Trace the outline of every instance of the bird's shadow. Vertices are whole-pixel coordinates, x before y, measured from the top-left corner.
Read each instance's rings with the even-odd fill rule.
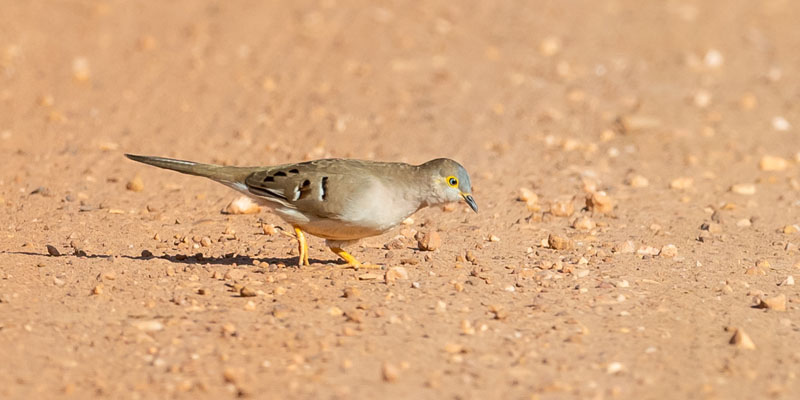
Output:
[[[256,258],[249,256],[243,255],[215,257],[207,257],[200,254],[189,255],[183,254],[146,255],[135,256],[123,255],[118,256],[99,254],[84,254],[80,255],[70,254],[53,255],[46,253],[42,253],[23,251],[9,251],[3,253],[31,256],[37,256],[49,258],[60,258],[111,259],[115,257],[132,260],[145,261],[156,259],[161,259],[180,264],[195,265],[221,265],[225,266],[238,265],[247,265],[256,266],[255,261],[259,261],[259,265],[267,264],[273,266],[295,268],[297,264],[297,257],[290,257],[282,258],[276,257]],[[319,264],[341,264],[346,263],[342,260],[319,260],[309,258],[311,264],[321,263]]]

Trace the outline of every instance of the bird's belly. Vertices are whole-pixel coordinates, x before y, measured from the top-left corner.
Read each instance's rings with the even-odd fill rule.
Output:
[[[326,219],[312,220],[305,224],[299,225],[301,229],[310,234],[319,237],[330,240],[345,241],[354,240],[379,235],[389,229],[377,229],[374,227],[360,225],[341,221]]]
[[[277,215],[290,224],[299,228],[312,235],[326,239],[340,241],[354,240],[379,235],[389,230],[399,224],[419,208],[418,204],[399,198],[380,183],[374,182],[372,188],[362,193],[369,193],[369,196],[358,196],[350,199],[345,207],[334,217],[327,218],[307,214],[294,209],[259,199],[261,203],[271,208]]]
[[[277,215],[282,219],[293,226],[298,227],[307,233],[325,239],[345,241],[354,240],[379,235],[395,226],[405,218],[404,217],[398,221],[389,221],[375,220],[371,218],[350,220],[346,219],[341,219],[321,218],[312,216],[310,217],[293,209],[280,206],[270,202],[262,202],[262,204],[270,208]]]

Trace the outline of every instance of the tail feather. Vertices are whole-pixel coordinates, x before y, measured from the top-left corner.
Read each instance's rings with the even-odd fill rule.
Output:
[[[126,157],[132,160],[161,168],[175,171],[186,174],[205,177],[240,190],[239,186],[244,186],[244,179],[253,172],[253,168],[225,166],[199,163],[188,161],[160,157],[125,154]]]

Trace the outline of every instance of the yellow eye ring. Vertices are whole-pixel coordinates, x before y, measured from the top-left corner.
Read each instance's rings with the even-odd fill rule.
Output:
[[[447,184],[452,187],[454,188],[458,187],[458,179],[454,176],[449,176],[446,180]]]

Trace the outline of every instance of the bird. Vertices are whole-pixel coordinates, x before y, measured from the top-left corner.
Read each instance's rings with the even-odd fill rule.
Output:
[[[345,267],[357,268],[381,268],[376,265],[362,263],[344,249],[364,238],[379,235],[388,231],[422,208],[463,201],[477,214],[478,206],[473,196],[470,178],[465,168],[456,161],[446,158],[437,158],[418,165],[399,162],[386,162],[337,158],[331,158],[271,166],[242,167],[208,164],[162,157],[124,154],[129,159],[153,166],[186,174],[208,178],[254,198],[256,202],[269,208],[278,216],[293,227],[298,244],[299,255],[298,266],[309,265],[307,234],[325,239],[327,247],[346,262]]]

